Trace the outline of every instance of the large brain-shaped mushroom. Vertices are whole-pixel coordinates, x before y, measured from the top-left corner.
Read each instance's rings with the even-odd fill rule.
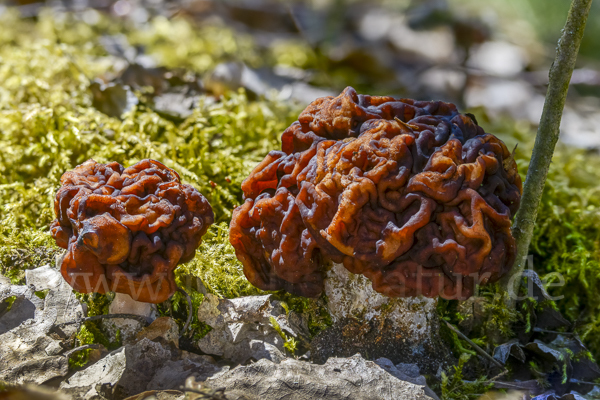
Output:
[[[391,297],[423,295],[428,297],[465,298],[471,296],[476,285],[496,281],[511,268],[515,255],[515,242],[510,232],[511,220],[519,205],[522,188],[515,161],[503,142],[493,135],[485,133],[471,117],[459,114],[455,106],[449,103],[360,95],[348,87],[339,97],[320,98],[308,106],[282,135],[282,151],[271,151],[242,184],[246,202],[235,210],[231,225],[230,240],[250,282],[264,290],[283,290],[309,297],[318,296],[323,288],[324,268],[328,261],[342,263],[352,273],[363,274],[371,280],[375,290]]]
[[[82,293],[112,291],[129,294],[134,300],[152,303],[159,303],[169,298],[176,290],[173,272],[177,265],[192,259],[203,235],[214,220],[212,208],[206,199],[192,186],[181,184],[179,176],[175,171],[154,160],[144,160],[126,169],[117,162],[102,164],[90,160],[63,175],[54,205],[57,218],[51,225],[52,235],[58,245],[68,250],[61,267],[62,276],[75,289]]]

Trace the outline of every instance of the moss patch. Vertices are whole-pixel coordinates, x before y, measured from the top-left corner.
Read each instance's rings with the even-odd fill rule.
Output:
[[[22,20],[10,9],[0,15],[0,145],[0,269],[15,283],[23,283],[23,270],[53,262],[58,250],[47,231],[53,217],[52,201],[62,173],[92,157],[100,162],[117,161],[128,166],[144,158],[155,158],[180,172],[183,180],[199,189],[211,202],[218,220],[208,233],[194,260],[177,268],[178,280],[188,276],[200,277],[208,291],[222,297],[233,297],[263,293],[248,283],[228,241],[228,225],[232,209],[241,202],[240,183],[269,150],[277,148],[280,134],[298,114],[300,107],[263,100],[250,101],[242,90],[219,98],[204,96],[191,116],[180,124],[155,113],[142,102],[120,118],[109,117],[92,107],[91,79],[114,76],[114,60],[100,43],[100,35],[124,34],[132,44],[142,46],[164,66],[183,67],[203,74],[221,62],[240,59],[252,66],[277,63],[310,69],[318,65],[317,55],[299,42],[292,47],[280,42],[267,54],[255,46],[251,38],[219,25],[196,27],[184,19],[155,19],[141,30],[98,15],[96,23],[86,24],[69,14],[53,15],[44,11],[37,20]],[[600,156],[559,145],[550,171],[548,183],[543,197],[532,247],[535,269],[543,277],[559,271],[565,279],[565,286],[548,288],[552,295],[566,296],[555,305],[571,320],[597,360],[600,354]],[[489,121],[482,112],[476,112],[477,118],[487,130],[503,138],[511,149],[518,142],[516,157],[521,173],[525,176],[533,142],[532,128],[509,121]],[[308,314],[311,333],[315,333],[332,323],[319,300],[311,300],[278,293],[292,311]],[[492,329],[508,336],[511,317],[498,308],[489,310],[495,316]],[[92,314],[105,312],[108,299],[104,296],[84,296]],[[185,318],[183,298],[176,296],[170,301],[173,314],[181,323]],[[191,291],[195,310],[202,299],[202,293]],[[192,322],[194,335],[202,335],[207,328]],[[482,343],[491,338],[479,337]]]
[[[559,143],[552,161],[539,210],[530,252],[533,257],[533,264],[526,267],[536,270],[541,279],[552,284],[547,289],[551,295],[561,298],[556,301],[556,305],[563,315],[575,324],[575,329],[597,360],[600,356],[600,158],[597,153],[571,147]],[[490,121],[481,113],[477,113],[477,118],[487,130],[496,134],[504,140],[509,148],[513,148],[518,143],[516,158],[521,176],[525,178],[533,144],[532,127],[510,121]]]

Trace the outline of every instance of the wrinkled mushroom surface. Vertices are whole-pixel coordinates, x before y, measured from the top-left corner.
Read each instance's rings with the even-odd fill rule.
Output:
[[[326,97],[315,100],[282,135],[282,151],[271,151],[242,184],[246,202],[235,210],[231,225],[230,240],[250,282],[264,290],[284,290],[303,296],[318,296],[322,290],[325,264],[329,261],[341,263],[352,273],[363,274],[371,280],[375,290],[391,297],[423,295],[428,297],[467,298],[473,293],[475,285],[496,281],[511,268],[515,255],[515,242],[510,232],[511,220],[519,205],[522,187],[516,164],[504,143],[493,135],[485,133],[471,117],[459,114],[454,104],[362,95],[347,87],[339,97]]]
[[[57,193],[54,205],[56,217],[51,226],[52,235],[58,245],[68,250],[61,267],[62,276],[76,290],[83,293],[112,291],[129,294],[134,300],[152,303],[158,303],[167,300],[176,290],[173,272],[177,265],[192,259],[203,235],[214,220],[212,208],[206,199],[192,186],[181,183],[178,173],[155,160],[143,160],[127,169],[116,162],[102,164],[89,160],[72,170],[65,173],[61,178],[61,186]]]

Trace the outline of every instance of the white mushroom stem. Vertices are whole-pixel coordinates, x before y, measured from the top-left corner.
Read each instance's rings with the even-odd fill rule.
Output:
[[[123,314],[138,315],[144,317],[148,323],[155,319],[156,311],[156,307],[154,304],[136,301],[132,299],[129,295],[121,293],[115,293],[114,298],[109,307],[109,315],[118,314]],[[125,342],[131,338],[144,326],[141,321],[130,318],[117,318],[113,317],[103,321],[103,325],[107,329],[110,339],[115,341],[117,329],[121,332],[121,336]],[[56,267],[60,272],[63,261],[68,251],[66,251],[56,257]]]
[[[154,311],[153,304],[149,303],[142,302],[134,300],[127,294],[121,293],[115,293],[115,297],[109,307],[109,314],[133,314],[143,316],[147,318],[151,317]]]
[[[134,300],[127,294],[119,293],[115,293],[115,296],[109,307],[109,314],[131,314],[143,316],[149,322],[154,319],[156,312],[156,305],[149,303],[141,302]],[[129,318],[127,319],[115,318],[102,322],[112,340],[116,339],[116,331],[119,330],[121,335],[122,340],[126,343],[133,339],[137,333],[143,326],[139,321]]]
[[[147,318],[151,318],[156,307],[152,304],[133,300],[129,295],[121,293],[115,293],[115,297],[109,307],[109,314],[133,314],[142,316]],[[56,256],[56,269],[60,271],[62,264],[67,253],[67,251],[65,251]]]

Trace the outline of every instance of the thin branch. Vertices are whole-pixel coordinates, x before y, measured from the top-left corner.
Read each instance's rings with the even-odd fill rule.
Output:
[[[494,388],[499,389],[504,389],[523,390],[529,392],[531,392],[532,387],[527,384],[530,381],[520,382],[511,382],[500,381],[496,382],[492,382],[494,386]],[[534,381],[537,386],[537,381]]]
[[[532,236],[539,206],[556,143],[559,137],[561,119],[572,74],[584,31],[592,0],[573,0],[568,15],[567,20],[557,47],[556,56],[549,73],[549,83],[544,106],[525,183],[520,206],[514,220],[512,232],[517,244],[517,256],[511,272],[504,279],[502,284],[509,294],[509,306],[514,307]]]
[[[192,320],[193,312],[193,306],[191,298],[188,293],[178,286],[176,290],[183,294],[187,301],[188,307],[188,314],[186,322],[183,328],[180,336],[183,336],[188,329]]]
[[[116,318],[129,319],[134,319],[140,322],[143,326],[147,326],[148,322],[146,318],[142,316],[133,314],[109,314],[105,315],[98,315],[90,317],[83,318],[54,325],[53,328],[60,328],[64,326],[76,324],[81,324],[86,322],[99,320],[104,319],[112,319]]]
[[[574,335],[577,333],[573,332],[563,332],[551,330],[548,330],[537,327],[536,327],[532,329],[535,332],[546,333],[564,335]]]
[[[596,386],[600,383],[596,382],[593,382],[585,381],[574,379],[569,379],[569,382],[576,384],[591,385]]]
[[[102,345],[98,344],[86,344],[88,345],[83,345],[70,350],[61,355],[68,358],[76,352],[91,349],[98,349],[102,347]]]
[[[498,367],[504,370],[504,365],[497,360],[491,356],[484,350],[479,346],[469,339],[469,338],[447,321],[444,320],[449,329],[450,329],[455,333],[462,339],[466,341],[475,351],[483,357],[487,359]]]
[[[493,377],[484,383],[492,383],[496,381],[502,377],[508,374],[509,372],[509,370],[505,369],[504,371],[497,375]]]
[[[212,389],[208,388],[200,389],[185,388],[181,389],[185,392],[190,393],[201,396],[200,398],[196,397],[194,398],[198,399],[225,399],[224,392],[225,394],[225,388]]]

